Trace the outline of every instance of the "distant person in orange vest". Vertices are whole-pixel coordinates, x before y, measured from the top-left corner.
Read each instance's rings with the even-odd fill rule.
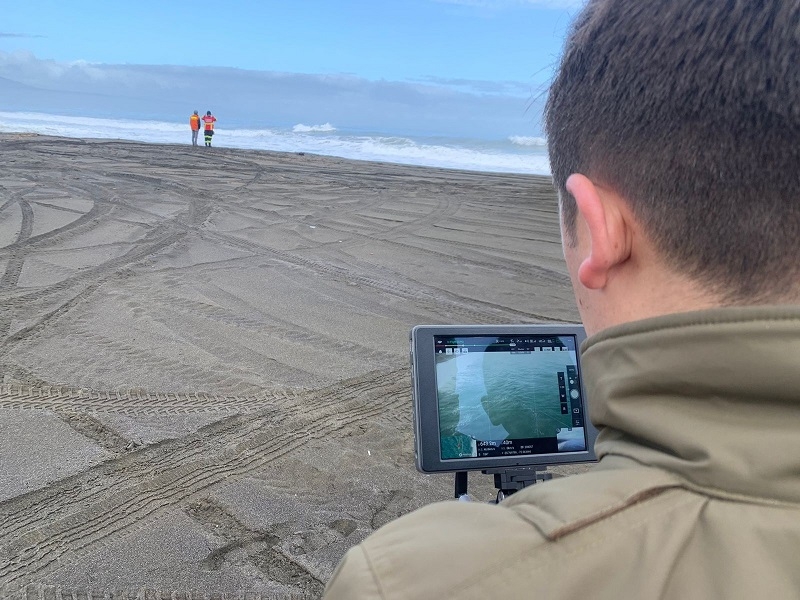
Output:
[[[197,110],[190,116],[190,125],[192,133],[192,145],[197,146],[198,135],[200,130],[201,118],[200,118]]]
[[[212,115],[211,111],[207,111],[206,115],[202,119],[205,125],[204,130],[205,147],[211,147],[211,143],[212,137],[214,133],[214,123],[216,122],[216,118]]]

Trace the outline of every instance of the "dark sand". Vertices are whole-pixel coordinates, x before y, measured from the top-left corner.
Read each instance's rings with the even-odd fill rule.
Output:
[[[414,324],[574,321],[578,318],[561,254],[555,197],[548,178],[452,171],[352,161],[318,156],[5,134],[0,141],[0,596],[39,598],[134,597],[318,597],[342,554],[379,526],[422,505],[452,497],[452,477],[419,475],[413,464],[407,333]],[[488,500],[495,492],[488,477],[477,475],[470,482],[479,499]]]

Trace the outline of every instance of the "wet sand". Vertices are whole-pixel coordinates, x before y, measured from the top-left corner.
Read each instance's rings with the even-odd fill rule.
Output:
[[[549,178],[477,173],[353,161],[310,155],[7,134],[0,136],[0,448],[0,595],[16,597],[317,597],[343,553],[377,527],[420,506],[452,497],[452,478],[418,474],[413,465],[408,347],[409,328],[424,323],[511,323],[579,320],[560,250],[556,202]],[[469,483],[480,500],[495,492],[488,477],[477,475]]]

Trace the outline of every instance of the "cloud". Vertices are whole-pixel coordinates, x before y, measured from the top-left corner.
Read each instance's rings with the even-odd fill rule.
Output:
[[[0,32],[0,38],[44,38],[45,36],[33,34],[17,33]]]
[[[540,100],[525,91],[525,84],[512,82],[493,83],[454,79],[431,79],[423,81],[373,81],[350,75],[320,75],[246,70],[233,68],[144,65],[116,65],[46,60],[39,59],[29,52],[0,53],[0,93],[8,97],[13,106],[4,104],[6,110],[49,112],[55,114],[163,120],[182,118],[187,110],[210,110],[230,127],[274,126],[291,128],[294,124],[316,124],[335,123],[336,127],[399,134],[451,135],[503,139],[509,135],[540,134]]]
[[[532,92],[531,85],[516,81],[496,81],[474,80],[459,78],[450,78],[431,76],[414,80],[426,84],[431,84],[448,87],[470,93],[522,96],[530,96]]]
[[[168,85],[168,78],[158,72],[156,67],[152,71],[143,74],[128,65],[108,65],[83,61],[61,62],[49,59],[39,59],[29,51],[18,51],[10,53],[0,52],[0,75],[28,85],[43,87],[50,87],[72,91],[84,91],[89,85],[109,87],[111,92],[116,85],[125,88],[135,88],[141,85],[149,86]]]

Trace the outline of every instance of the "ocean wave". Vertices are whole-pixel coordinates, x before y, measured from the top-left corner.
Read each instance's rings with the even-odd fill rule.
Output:
[[[521,146],[546,146],[547,142],[546,138],[541,137],[529,136],[522,136],[516,135],[514,136],[509,136],[509,141],[513,144]]]
[[[283,128],[247,128],[235,129],[215,128],[214,146],[221,147],[288,152],[300,152],[352,159],[475,171],[550,175],[549,164],[545,146],[524,146],[507,141],[488,143],[484,141],[449,138],[430,138],[377,134],[353,134],[340,131],[328,131],[328,135],[311,135],[304,131],[297,131],[297,126],[291,130]],[[123,139],[151,143],[190,144],[190,135],[188,123],[134,120],[63,116],[38,113],[0,112],[0,118],[4,124],[4,131],[26,132],[73,138]]]
[[[332,132],[337,131],[335,127],[329,123],[326,123],[321,125],[312,125],[298,124],[293,126],[292,131],[296,133],[326,132]]]

